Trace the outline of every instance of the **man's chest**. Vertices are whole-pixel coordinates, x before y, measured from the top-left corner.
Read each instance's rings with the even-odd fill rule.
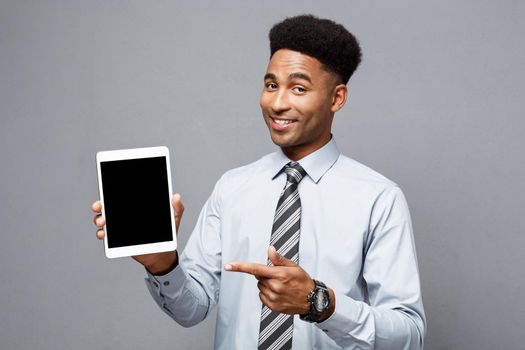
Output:
[[[301,207],[301,218],[299,246],[299,264],[313,276],[319,278],[340,279],[341,287],[351,288],[361,272],[363,248],[368,230],[371,206],[371,202],[351,189],[329,187],[307,182],[299,188]],[[267,260],[267,251],[270,241],[276,208],[282,189],[282,184],[276,183],[264,188],[256,188],[240,191],[230,198],[230,202],[221,213],[221,232],[222,252],[224,261],[249,261],[265,264]]]

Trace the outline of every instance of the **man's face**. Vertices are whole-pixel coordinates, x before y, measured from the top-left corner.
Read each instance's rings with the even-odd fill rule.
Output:
[[[298,160],[326,144],[330,139],[333,116],[334,92],[336,85],[336,77],[331,73],[325,70],[317,59],[291,50],[282,49],[275,52],[270,61],[264,79],[264,87],[260,99],[260,103],[264,119],[269,129],[273,142],[282,148],[285,154],[292,159]]]

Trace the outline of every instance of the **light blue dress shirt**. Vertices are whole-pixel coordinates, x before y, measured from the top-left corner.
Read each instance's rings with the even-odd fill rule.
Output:
[[[299,264],[314,278],[321,281],[334,290],[336,301],[334,314],[322,323],[308,323],[294,316],[293,349],[422,349],[426,325],[420,289],[420,282],[410,216],[405,198],[397,185],[371,169],[341,154],[333,138],[327,145],[298,161],[308,174],[299,185],[302,208],[299,256]],[[267,254],[275,209],[286,180],[283,168],[290,160],[280,150],[248,165],[226,172],[217,183],[211,195],[202,210],[195,228],[180,258],[178,267],[164,276],[147,275],[146,284],[155,301],[166,313],[183,326],[192,326],[203,320],[214,306],[218,305],[215,342],[215,349],[257,349],[261,307],[256,279],[248,274],[224,271],[223,266],[232,260],[267,264]]]

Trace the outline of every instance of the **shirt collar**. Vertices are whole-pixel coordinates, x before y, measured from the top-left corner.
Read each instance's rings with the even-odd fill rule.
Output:
[[[336,144],[334,137],[332,136],[331,140],[325,145],[314,152],[299,160],[298,162],[305,170],[310,178],[317,184],[321,178],[333,165],[337,160],[340,154],[340,152]],[[275,179],[282,171],[285,165],[291,161],[280,149],[275,155],[272,166],[272,179]]]

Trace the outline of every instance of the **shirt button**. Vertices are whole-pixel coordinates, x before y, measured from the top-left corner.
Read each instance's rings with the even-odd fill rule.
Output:
[[[159,286],[157,282],[153,282],[153,284],[157,289]]]
[[[165,286],[169,286],[170,282],[168,281],[166,281],[162,284]]]

